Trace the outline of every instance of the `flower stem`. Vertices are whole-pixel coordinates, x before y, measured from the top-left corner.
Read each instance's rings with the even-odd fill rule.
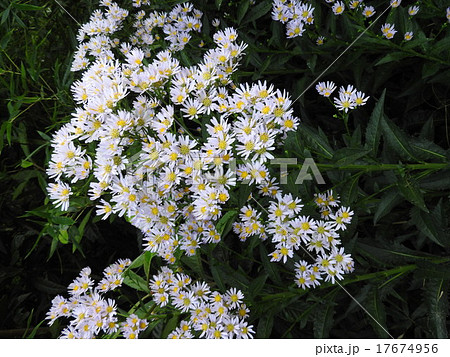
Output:
[[[317,163],[316,165],[319,169],[330,170],[336,169],[341,170],[357,170],[369,172],[370,171],[384,171],[405,169],[414,170],[437,170],[446,169],[450,168],[450,163],[428,163],[406,164],[350,164],[346,165]],[[294,166],[300,168],[302,167],[302,165],[296,164],[288,165],[289,166]]]

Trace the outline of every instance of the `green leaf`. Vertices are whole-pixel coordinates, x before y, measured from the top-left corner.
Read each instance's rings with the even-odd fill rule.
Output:
[[[11,6],[19,10],[26,11],[41,11],[45,9],[45,7],[43,6],[39,6],[27,4],[12,3]]]
[[[246,17],[242,23],[242,25],[256,20],[268,13],[271,10],[272,6],[272,1],[270,0],[264,0],[257,5],[253,7],[252,8],[249,16]]]
[[[269,258],[268,253],[265,247],[261,244],[259,247],[260,251],[260,255],[263,266],[266,272],[269,276],[272,281],[281,284],[281,279],[278,271],[276,265],[271,262],[270,262]]]
[[[435,190],[439,191],[446,190],[450,189],[450,170],[440,170],[433,174],[432,174],[428,176],[424,179],[420,181],[420,187],[427,190]]]
[[[64,216],[51,216],[51,221],[56,224],[64,225],[69,226],[74,224],[75,222],[72,218]]]
[[[180,53],[183,64],[188,67],[192,66],[192,62],[188,55],[187,54],[185,50],[178,52]]]
[[[90,218],[90,216],[93,210],[93,208],[91,208],[88,212],[83,218],[83,219],[78,228],[79,233],[79,237],[78,242],[80,242],[82,237],[83,237],[85,228]]]
[[[254,74],[252,77],[253,80],[256,80],[261,77],[266,69],[271,65],[272,57],[273,56],[267,56],[263,63],[259,66],[257,72],[256,70]]]
[[[423,194],[419,188],[416,183],[412,178],[404,177],[400,177],[397,182],[397,186],[399,189],[401,194],[410,202],[424,211],[428,213],[429,211],[425,203],[424,199]]]
[[[374,224],[376,224],[381,218],[390,213],[392,209],[404,200],[398,192],[397,190],[392,189],[384,193],[379,202],[377,206],[377,209],[374,215]]]
[[[364,305],[363,306],[370,312],[371,316],[366,317],[380,338],[388,338],[386,322],[386,312],[384,304],[381,299],[379,290],[377,286],[374,286],[369,293]]]
[[[164,327],[161,334],[161,338],[164,339],[177,327],[179,318],[179,314],[175,314],[170,318]]]
[[[398,61],[407,57],[413,56],[411,54],[404,52],[394,52],[386,55],[377,62],[376,62],[374,66],[378,66],[382,64],[388,63],[394,61]]]
[[[448,58],[448,50],[450,47],[450,37],[448,36],[444,36],[441,40],[433,44],[433,45],[430,52],[431,52],[433,56],[439,57],[439,54],[444,51]]]
[[[249,296],[251,296],[254,300],[254,297],[258,295],[265,285],[266,281],[268,277],[268,274],[263,274],[252,280],[249,286],[248,290],[249,292]]]
[[[370,148],[369,150],[364,150],[360,148],[354,148],[346,147],[338,150],[334,153],[332,161],[338,165],[348,165],[353,163],[357,160],[361,158],[371,152]]]
[[[235,220],[235,219],[238,214],[238,212],[233,210],[228,212],[217,222],[216,227],[217,232],[222,236],[220,237],[225,237],[232,228],[232,225]]]
[[[247,12],[248,9],[250,4],[250,0],[242,0],[240,3],[240,4],[237,11],[237,24],[239,25]]]
[[[358,185],[360,177],[363,175],[363,172],[360,172],[356,174],[351,176],[347,181],[345,181],[342,189],[340,194],[343,200],[343,202],[350,204],[356,201],[357,201],[358,197],[359,187]]]
[[[440,64],[435,62],[425,62],[422,68],[422,79],[424,79],[432,76],[438,72],[440,68]]]
[[[237,195],[238,207],[239,209],[243,206],[248,202],[249,198],[252,188],[250,185],[241,185],[236,193]]]
[[[413,137],[415,138],[411,138],[409,142],[413,150],[416,157],[423,160],[435,160],[446,161],[446,152],[444,149],[433,142],[426,139],[418,137]]]
[[[123,275],[124,279],[123,278],[123,283],[130,287],[139,291],[145,292],[149,293],[150,291],[149,287],[146,281],[140,276],[135,273],[131,270],[126,270]]]
[[[151,251],[148,251],[144,252],[144,270],[146,277],[147,281],[151,280],[150,279],[150,270],[151,262],[156,253],[150,252]]]
[[[336,289],[335,291],[323,304],[319,304],[315,310],[313,324],[314,338],[329,338],[329,333],[334,323],[335,305],[334,301],[337,291]]]
[[[412,222],[414,223],[419,230],[421,232],[430,239],[437,244],[443,247],[449,247],[450,243],[448,237],[442,229],[440,229],[441,225],[436,216],[436,214],[429,214],[424,212],[417,207],[412,207],[410,214]]]
[[[130,265],[128,266],[126,271],[130,270],[128,269],[133,269],[138,268],[144,265],[145,258],[145,254],[146,252],[141,253],[138,257],[134,259]]]
[[[31,339],[33,339],[35,336],[40,327],[46,320],[43,320],[37,324],[30,333],[29,335],[26,335],[27,330],[26,332],[25,332],[22,338]]]
[[[82,236],[81,236],[79,231],[77,227],[74,225],[72,225],[69,229],[69,236],[73,245],[72,248],[72,252],[79,251],[82,256],[85,257],[85,255],[80,244]]]
[[[33,284],[36,289],[43,292],[53,295],[59,294],[66,290],[66,287],[62,285],[46,279],[39,277],[35,277],[34,281],[33,279]]]
[[[182,255],[181,258],[181,262],[182,262],[184,266],[188,267],[190,269],[204,280],[205,280],[205,276],[202,265],[200,254],[198,251],[196,254],[192,256]]]
[[[382,94],[380,98],[375,106],[368,123],[366,130],[366,138],[365,147],[368,149],[376,156],[380,140],[381,132],[381,120],[384,115],[384,103],[385,99],[386,89],[384,89]]]
[[[274,316],[270,312],[266,314],[265,314],[260,318],[256,331],[256,337],[259,338],[270,338],[273,327],[274,321]]]
[[[47,260],[48,261],[50,260],[56,250],[57,247],[59,242],[58,237],[51,234],[51,232],[53,228],[51,227],[47,227],[47,232],[52,236],[52,240],[50,248],[49,253]]]
[[[299,125],[298,130],[302,137],[304,141],[308,143],[321,154],[328,159],[332,159],[333,155],[333,150],[330,145],[327,137],[322,131],[316,132],[315,130],[304,125]]]
[[[422,280],[430,278],[437,279],[441,279],[450,280],[450,262],[444,263],[443,262],[435,263],[429,261],[425,261],[417,261],[418,268],[414,274],[418,279]]]
[[[428,314],[429,323],[433,333],[432,337],[441,339],[448,338],[447,323],[447,318],[449,310],[448,295],[449,280],[430,278],[432,279],[427,279],[423,288],[424,292],[425,301],[428,307],[429,315]]]
[[[3,25],[6,21],[8,19],[11,8],[11,4],[3,11],[0,23],[0,25]]]
[[[381,120],[381,125],[384,137],[388,145],[402,158],[406,160],[410,160],[419,161],[413,153],[413,150],[410,145],[408,136],[389,119],[385,115]]]
[[[29,184],[29,180],[25,180],[16,186],[13,192],[12,199],[13,201],[17,199],[17,198],[23,191],[25,187]]]
[[[221,291],[225,291],[226,289],[226,287],[224,283],[223,270],[215,264],[211,264],[210,267],[211,272],[215,282]]]
[[[218,10],[219,8],[220,10],[220,8],[222,4],[223,0],[215,0],[215,4]]]
[[[61,243],[64,244],[68,244],[69,240],[68,232],[67,229],[61,229],[59,232],[58,238]]]
[[[49,141],[49,142],[51,141],[51,137],[45,133],[41,131],[37,131],[37,132],[45,141]]]

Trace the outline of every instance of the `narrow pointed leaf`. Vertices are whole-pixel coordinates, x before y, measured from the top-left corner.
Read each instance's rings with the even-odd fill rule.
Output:
[[[419,161],[415,156],[413,150],[410,145],[408,136],[396,125],[392,121],[386,117],[381,118],[381,125],[384,139],[387,143],[402,159],[409,160]]]
[[[381,132],[381,120],[384,114],[384,106],[385,96],[386,90],[384,90],[380,98],[375,106],[368,123],[366,130],[366,140],[365,145],[367,149],[371,151],[374,155],[376,155],[378,148],[380,140]]]
[[[393,208],[404,200],[398,192],[397,190],[389,190],[382,196],[378,204],[377,209],[374,215],[374,224],[375,224],[383,217],[389,213],[390,213]]]

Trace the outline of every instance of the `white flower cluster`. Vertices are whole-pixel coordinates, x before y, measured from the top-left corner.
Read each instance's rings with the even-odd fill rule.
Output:
[[[232,287],[223,294],[212,290],[206,282],[193,282],[187,274],[175,273],[167,267],[163,267],[159,274],[154,276],[150,282],[150,288],[155,302],[161,307],[171,305],[184,313],[189,314],[188,319],[181,321],[179,326],[169,334],[168,338],[192,338],[196,336],[209,339],[253,338],[253,327],[244,320],[248,317],[249,310],[243,302],[244,296],[242,292]]]
[[[91,63],[90,58],[111,60],[115,58],[113,49],[120,46],[120,50],[125,54],[129,53],[134,46],[138,46],[146,57],[151,57],[152,45],[162,37],[157,33],[153,34],[158,28],[162,29],[163,36],[169,44],[168,48],[172,51],[181,51],[190,40],[192,31],[200,32],[202,25],[201,20],[202,12],[193,8],[192,4],[188,3],[176,5],[169,13],[153,11],[148,14],[143,10],[139,11],[135,16],[135,20],[132,24],[135,32],[123,43],[120,38],[111,36],[124,27],[124,21],[129,15],[129,11],[119,7],[117,3],[107,0],[102,0],[100,5],[106,7],[106,11],[97,10],[93,12],[89,21],[80,28],[77,37],[79,44],[72,66],[73,71],[85,70]],[[149,5],[149,1],[134,1],[133,6]]]
[[[109,59],[99,58],[87,67],[80,80],[74,83],[72,89],[75,101],[79,104],[70,123],[63,126],[52,138],[53,151],[47,172],[57,182],[49,184],[50,198],[65,211],[69,208],[69,197],[73,194],[87,194],[91,200],[100,200],[96,213],[106,219],[111,213],[127,217],[128,221],[143,232],[145,250],[155,252],[169,263],[175,262],[175,252],[179,249],[192,256],[202,244],[220,241],[221,237],[215,226],[231,197],[239,194],[235,187],[238,183],[256,186],[259,194],[273,198],[265,209],[270,223],[263,225],[258,212],[247,205],[241,209],[241,221],[233,226],[241,241],[254,234],[265,240],[270,233],[276,248],[271,260],[286,260],[301,243],[308,243],[305,237],[313,232],[296,230],[314,222],[308,217],[297,218],[302,206],[299,199],[282,193],[267,166],[278,143],[290,132],[297,128],[299,119],[294,116],[289,95],[264,82],[234,85],[230,77],[237,68],[246,45],[237,43],[237,31],[228,28],[213,35],[216,48],[207,51],[199,64],[184,68],[169,50],[162,50],[145,59],[146,55],[139,45]],[[78,185],[77,181],[89,179],[88,192],[82,191],[87,185]],[[180,5],[187,13],[191,6]]]
[[[328,193],[315,195],[315,202],[321,213],[321,220],[314,220],[306,221],[298,226],[301,232],[310,231],[310,235],[306,239],[307,251],[316,253],[315,262],[311,264],[303,260],[296,263],[296,272],[295,281],[298,286],[304,289],[320,285],[320,281],[325,275],[325,282],[331,281],[334,285],[336,279],[340,280],[343,279],[343,274],[354,271],[354,262],[349,253],[345,255],[344,248],[339,247],[340,243],[338,231],[346,229],[348,224],[350,224],[354,212],[347,207],[339,206],[339,197],[333,195],[332,191],[326,192]]]
[[[302,36],[306,29],[304,25],[308,25],[314,22],[314,7],[299,0],[273,0],[272,7],[272,19],[286,24],[286,34],[287,38]],[[360,11],[365,18],[369,18],[377,13],[373,5],[366,6],[362,0],[351,0],[347,3],[350,10]],[[325,0],[326,3],[331,4],[331,9],[334,15],[341,15],[347,7],[345,1]],[[386,23],[381,27],[382,35],[390,41],[398,31],[394,29],[395,24]],[[414,16],[419,12],[420,8],[418,5],[408,6],[408,13],[410,17]],[[404,41],[410,41],[415,34],[411,31],[404,32]],[[390,6],[395,9],[401,5],[401,0],[390,0]],[[316,40],[316,45],[324,45],[325,36],[318,36]],[[446,10],[446,18],[450,23],[450,6]]]
[[[359,106],[365,105],[367,101],[370,97],[365,95],[366,94],[356,89],[351,85],[349,85],[346,87],[342,86],[339,88],[338,97],[334,97],[334,104],[337,109],[346,113],[350,110],[354,109]],[[337,88],[335,83],[330,81],[325,82],[320,82],[316,85],[316,89],[320,95],[326,97],[330,97],[333,92]]]
[[[392,39],[397,32],[394,27],[396,26],[394,24],[384,23],[381,28],[382,34],[385,38],[390,39],[388,40]]]
[[[78,106],[71,122],[63,126],[52,138],[53,151],[47,174],[57,181],[48,185],[50,198],[64,210],[68,209],[72,188],[64,179],[72,183],[89,178],[89,196],[92,200],[101,199],[97,212],[104,220],[112,213],[126,216],[131,223],[143,232],[145,249],[154,252],[169,262],[175,262],[174,251],[179,248],[191,256],[202,243],[218,242],[221,238],[214,225],[222,213],[222,207],[229,199],[236,180],[231,166],[234,161],[247,159],[251,162],[240,166],[241,170],[248,170],[253,181],[262,184],[268,173],[264,163],[272,157],[276,139],[297,128],[298,119],[293,116],[289,96],[265,83],[232,85],[231,76],[237,67],[246,45],[237,43],[237,31],[229,28],[214,34],[214,41],[217,47],[206,52],[201,63],[191,67],[182,67],[169,50],[157,52],[153,59],[144,61],[145,53],[138,45],[125,53],[125,61],[99,58],[84,71],[81,79],[73,84],[72,90]],[[201,134],[194,129],[200,125]]]
[[[314,14],[313,16],[314,9],[310,4],[297,0],[274,0],[272,4],[272,20],[279,21],[286,25],[286,34],[287,38],[301,37],[305,30],[305,25],[310,25],[314,23]]]
[[[108,334],[112,334],[119,331],[123,337],[132,339],[137,338],[140,331],[144,330],[147,326],[147,321],[138,318],[136,315],[132,314],[122,323],[118,323],[116,302],[112,299],[102,296],[107,292],[121,286],[123,280],[122,273],[126,267],[132,263],[129,259],[125,259],[111,265],[104,270],[104,278],[93,288],[94,282],[91,278],[91,269],[88,267],[82,269],[79,276],[67,287],[71,298],[67,299],[59,295],[52,300],[52,305],[46,317],[49,321],[49,326],[53,324],[55,320],[61,317],[65,317],[70,319],[70,323],[61,333],[60,338],[77,339],[88,339],[97,337],[101,333]]]
[[[254,235],[264,240],[270,235],[275,246],[275,250],[270,254],[272,261],[281,261],[286,262],[288,258],[293,258],[295,251],[302,249],[310,258],[314,259],[316,263],[307,265],[303,260],[295,265],[302,264],[303,268],[296,269],[296,283],[303,288],[313,287],[320,285],[321,275],[326,275],[325,281],[335,282],[335,278],[342,279],[342,274],[353,271],[353,261],[350,255],[345,255],[343,249],[338,247],[341,243],[338,232],[345,229],[350,224],[353,213],[349,208],[339,206],[339,199],[330,191],[325,194],[317,194],[315,202],[321,213],[321,219],[317,220],[310,217],[300,215],[303,207],[300,199],[294,198],[289,194],[281,194],[277,185],[272,185],[271,189],[262,194],[268,196],[275,196],[265,214],[250,205],[245,205],[241,210],[239,221],[234,223],[234,231],[243,242],[250,236]]]

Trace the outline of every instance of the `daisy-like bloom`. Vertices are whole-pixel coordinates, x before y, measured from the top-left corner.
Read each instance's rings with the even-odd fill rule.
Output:
[[[303,22],[299,20],[295,20],[289,22],[286,27],[286,32],[287,38],[292,38],[297,37],[302,35],[305,30],[304,25],[303,27]]]
[[[113,210],[111,204],[102,199],[101,202],[103,204],[99,205],[96,205],[97,209],[96,214],[99,216],[104,216],[100,219],[104,220],[108,218],[111,214]]]
[[[360,6],[362,1],[360,0],[351,0],[349,4],[350,9],[355,9],[359,6]]]
[[[408,14],[411,16],[413,16],[417,14],[420,9],[419,6],[415,5],[414,6],[410,6],[408,9]]]
[[[331,266],[333,267],[329,267],[326,271],[325,282],[330,282],[333,284],[335,284],[336,280],[341,280],[344,278],[342,274],[344,273],[343,269],[340,269],[335,266]]]
[[[331,255],[332,259],[334,260],[337,267],[339,268],[343,268],[348,266],[353,263],[353,259],[352,259],[350,254],[345,254],[344,249],[345,248],[338,248],[340,249],[335,248],[332,250]]]
[[[332,10],[335,15],[339,15],[343,13],[345,9],[345,4],[341,1],[336,1],[332,7]]]
[[[305,274],[296,274],[294,279],[295,283],[298,287],[306,290],[307,289],[311,287],[311,282],[307,277]]]
[[[315,287],[321,285],[320,280],[324,279],[321,276],[319,267],[315,265],[309,271],[305,272],[305,277],[306,279],[309,283],[311,287]]]
[[[356,94],[356,90],[353,85],[348,85],[347,87],[341,86],[339,89],[339,94],[349,95],[350,96],[354,96]]]
[[[216,18],[212,20],[212,23],[213,27],[217,27],[216,28],[220,26],[220,19]]]
[[[274,262],[283,261],[283,263],[286,263],[287,259],[293,257],[293,250],[283,245],[281,246],[273,252],[268,255],[271,256],[271,260],[269,261],[276,261]]]
[[[410,32],[406,32],[404,35],[404,40],[406,41],[410,41],[413,37],[414,36],[413,32],[409,31]]]
[[[183,108],[181,110],[185,115],[188,119],[195,119],[204,112],[204,108],[202,104],[198,101],[196,99],[192,99],[188,98],[183,104]]]
[[[225,295],[225,299],[231,308],[236,308],[240,306],[244,297],[243,293],[235,288],[231,288],[231,289],[227,291]]]
[[[329,97],[334,91],[337,88],[334,82],[328,81],[326,82],[320,82],[316,85],[316,89],[320,95],[324,96],[325,97]]]
[[[353,95],[346,94],[344,93],[339,93],[339,98],[337,97],[334,98],[334,102],[337,109],[346,113],[350,110],[354,109],[356,106],[355,100]]]
[[[353,93],[353,98],[356,105],[356,106],[360,106],[365,105],[367,101],[370,97],[365,95],[366,94],[360,91],[357,91],[354,95]]]
[[[302,3],[304,4],[299,3],[300,6],[298,7],[294,10],[295,14],[299,13],[302,20],[306,23],[308,23],[308,18],[312,17],[314,12],[314,9],[311,4]],[[298,8],[298,12],[297,10]]]
[[[346,229],[348,224],[352,222],[351,221],[353,213],[349,208],[341,207],[335,214],[331,214],[330,217],[332,221],[336,226],[336,230],[344,230]]]
[[[138,49],[133,49],[133,50],[126,54],[126,60],[129,65],[133,67],[138,67],[142,65],[142,62],[144,57],[144,53],[142,50]]]
[[[367,18],[372,17],[376,12],[373,6],[365,6],[362,12],[363,16]]]
[[[446,17],[449,23],[450,23],[450,8],[449,6],[446,10]]]
[[[321,254],[316,258],[316,262],[315,263],[319,268],[320,271],[325,272],[334,266],[336,263],[332,256],[329,256],[325,254]]]
[[[122,279],[120,272],[132,262],[128,260],[120,260],[106,268],[104,272],[104,278],[98,285],[94,287],[94,282],[90,277],[91,271],[88,267],[83,269],[75,280],[68,287],[70,298],[66,299],[60,296],[56,296],[52,301],[52,305],[46,317],[49,321],[49,325],[52,325],[54,321],[60,317],[65,317],[70,319],[70,325],[62,331],[60,338],[95,338],[102,335],[113,333],[119,330],[116,302],[110,298],[106,299],[103,294],[109,290],[105,281],[107,277],[116,277],[116,279]],[[120,331],[125,338],[137,338],[139,332],[144,330],[147,326],[147,321],[139,319],[136,315],[130,315],[122,324]]]
[[[60,181],[61,182],[54,183],[50,183],[48,189],[49,195],[51,200],[53,200],[55,204],[55,207],[61,207],[62,212],[63,211],[67,211],[69,207],[69,196],[72,195],[71,187],[67,184],[64,183]]]
[[[313,18],[314,9],[312,6],[301,1],[293,0],[274,0],[272,3],[272,20],[279,21],[286,25],[286,32],[287,38],[292,38],[302,36],[306,25],[310,25],[314,23],[314,16]]]
[[[316,41],[316,44],[320,46],[324,44],[325,38],[324,36],[319,36]]]
[[[386,24],[382,25],[381,30],[384,37],[390,40],[391,39],[392,39],[397,32],[394,28],[394,24],[384,23]]]
[[[186,275],[178,275],[174,280],[174,274],[168,267],[163,267],[163,270],[150,281],[150,286],[155,302],[161,307],[168,305],[173,309],[178,309],[186,313],[186,319],[181,321],[179,326],[169,334],[169,338],[192,338],[196,330],[201,338],[243,338],[243,332],[248,338],[252,338],[253,332],[245,320],[248,316],[249,311],[246,306],[242,302],[245,297],[242,292],[234,288],[230,289],[223,294],[216,291],[211,291],[209,286],[204,282],[190,283],[190,277]],[[170,293],[167,299],[161,302],[160,295]],[[187,280],[189,283],[184,284]]]
[[[237,334],[237,338],[240,339],[253,339],[253,334],[255,333],[253,329],[253,325],[247,325],[249,324],[245,321],[242,321],[239,326],[239,329]]]
[[[399,6],[400,6],[402,0],[391,0],[390,5],[394,8],[395,8]]]

